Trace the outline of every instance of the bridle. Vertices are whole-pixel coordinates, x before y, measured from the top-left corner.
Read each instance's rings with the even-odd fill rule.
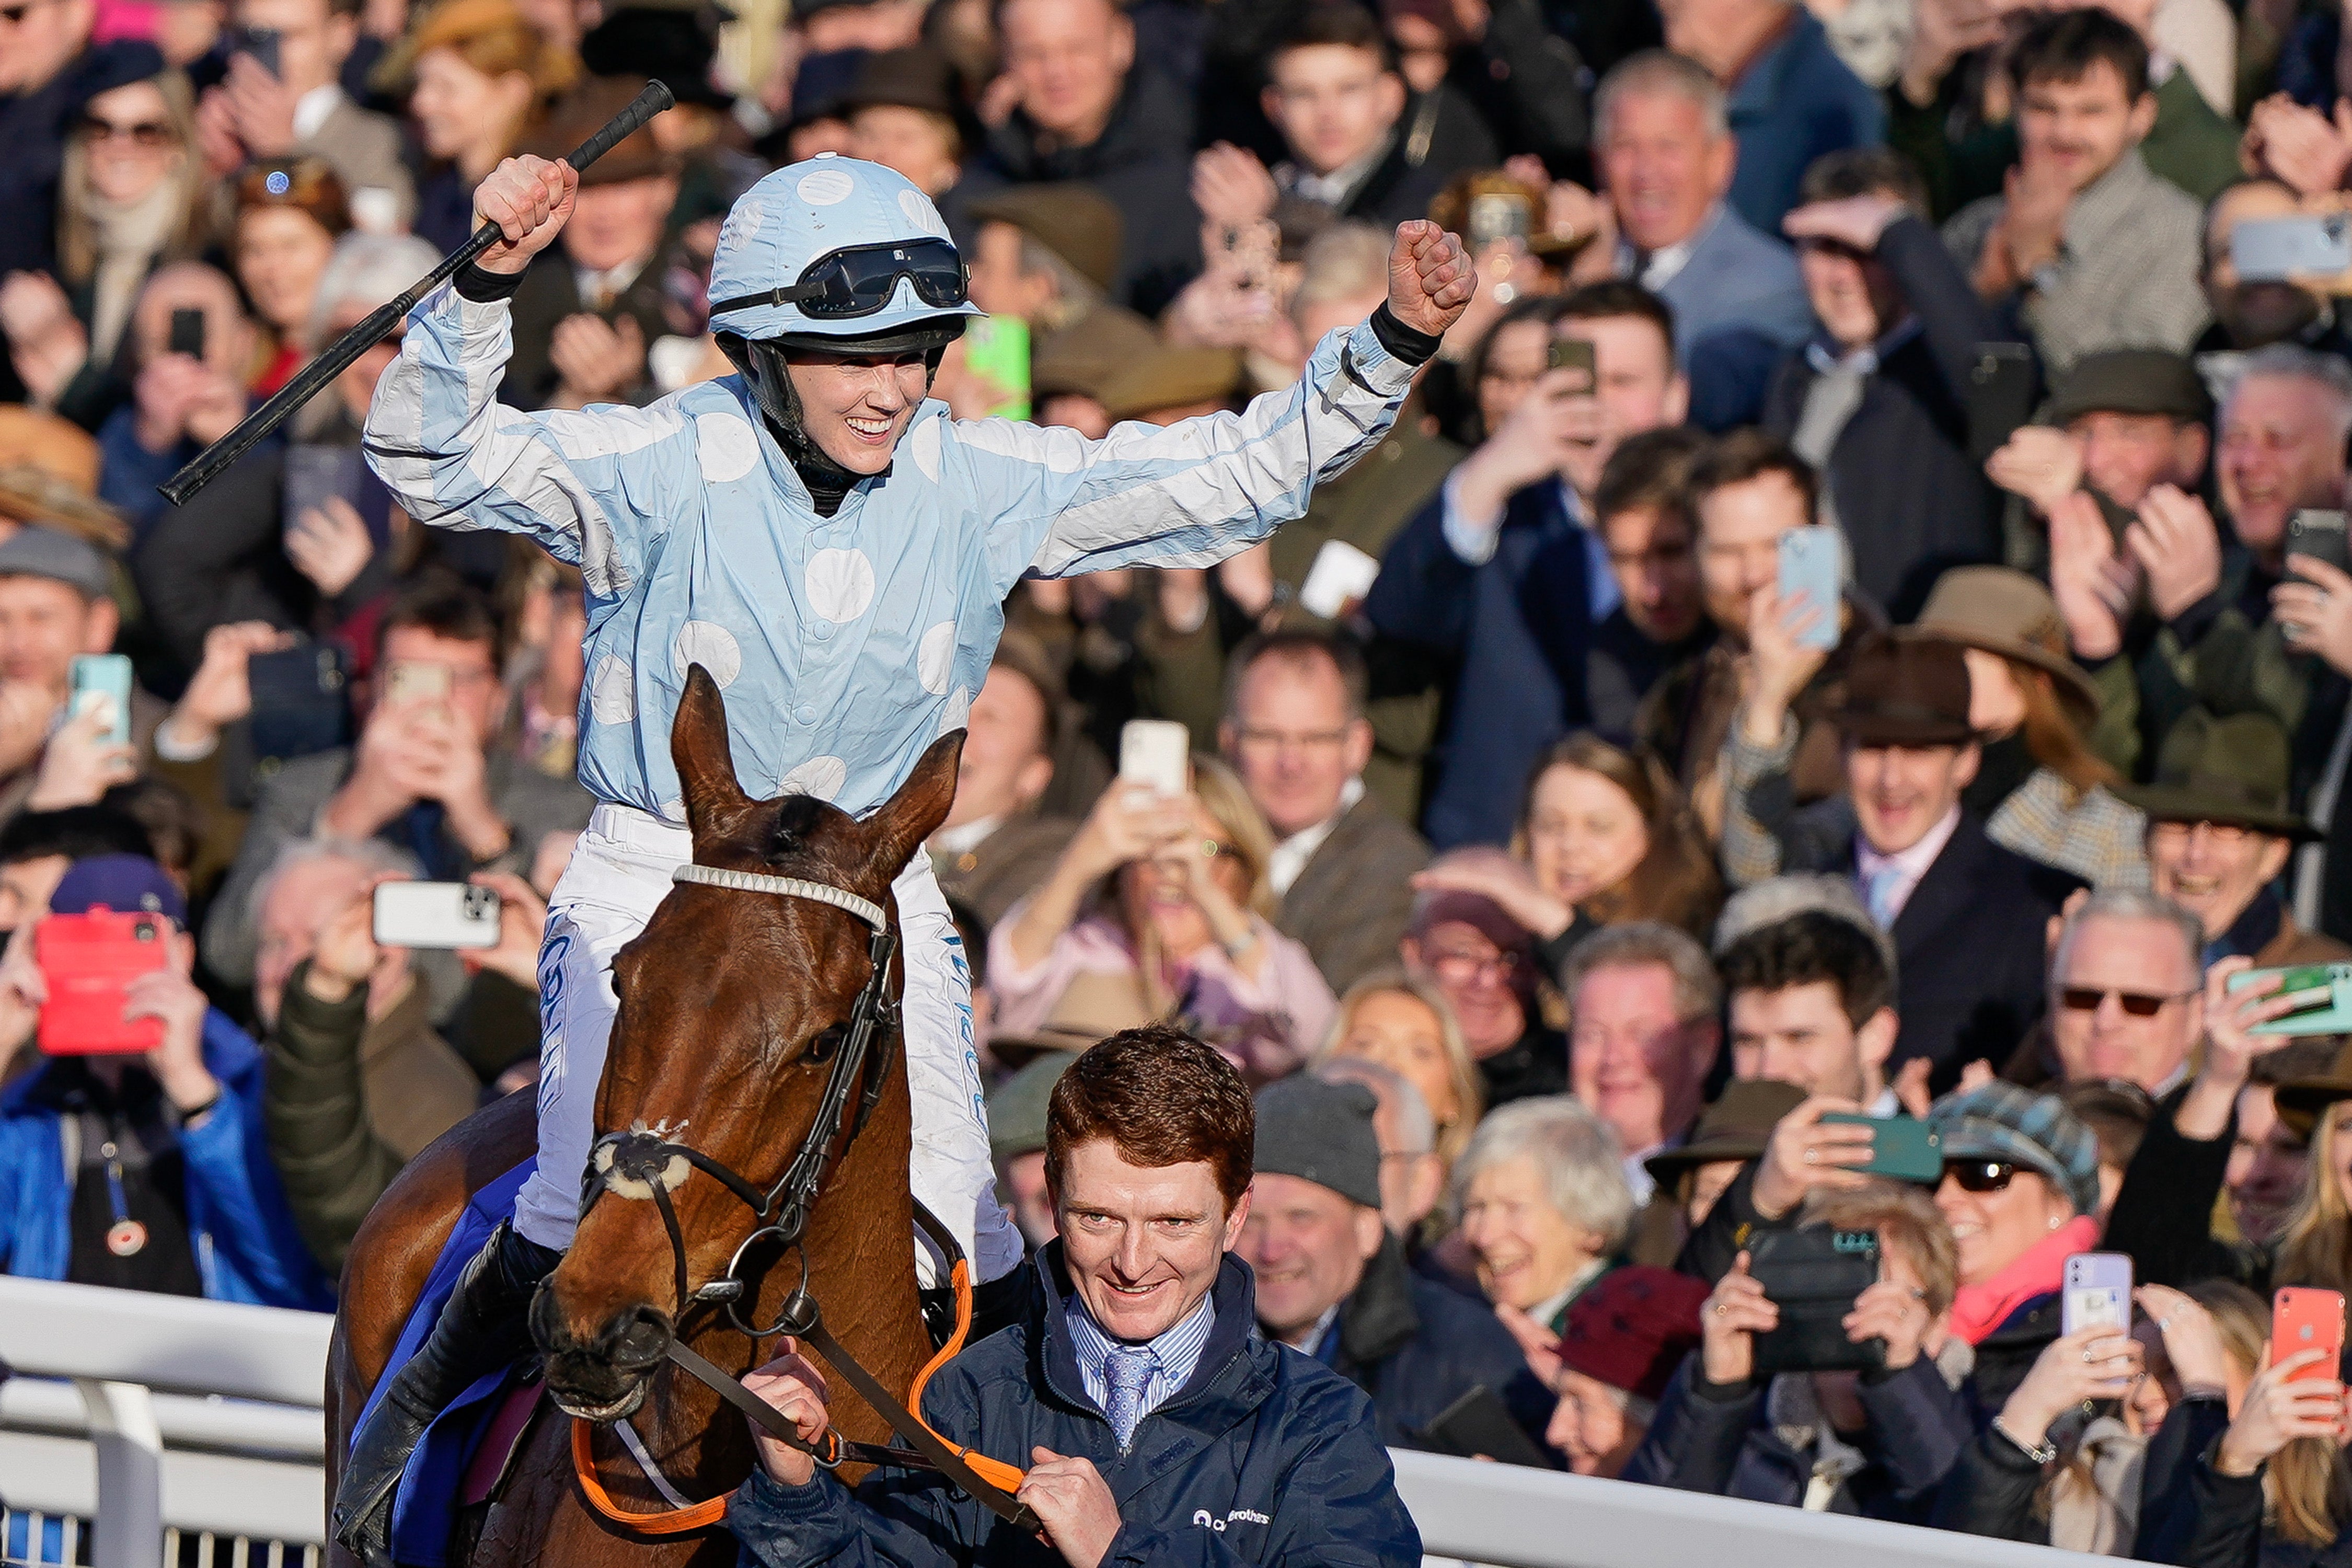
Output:
[[[680,1141],[688,1122],[637,1124],[596,1139],[583,1179],[582,1221],[604,1194],[655,1203],[671,1247],[679,1317],[694,1303],[716,1303],[732,1327],[754,1342],[782,1334],[798,1338],[814,1349],[912,1445],[910,1449],[850,1442],[830,1426],[818,1445],[802,1440],[793,1424],[673,1333],[667,1356],[771,1434],[829,1468],[852,1462],[934,1469],[1017,1528],[1035,1529],[1031,1511],[1011,1495],[1021,1472],[942,1439],[910,1411],[929,1374],[961,1347],[971,1314],[968,1266],[951,1232],[917,1203],[916,1219],[946,1256],[958,1289],[959,1328],[949,1346],[926,1367],[903,1404],[830,1334],[814,1294],[803,1237],[831,1165],[861,1134],[880,1102],[900,1021],[900,1005],[889,995],[889,975],[899,941],[885,909],[868,899],[825,883],[688,863],[675,868],[672,881],[812,901],[843,910],[867,925],[870,973],[855,999],[846,1029],[816,1034],[803,1060],[831,1063],[817,1112],[783,1174],[764,1192],[723,1163]],[[749,1207],[760,1225],[741,1242],[719,1276],[692,1289],[687,1246],[670,1194],[698,1170],[718,1182]],[[797,1258],[800,1275],[772,1325],[745,1322],[739,1308],[751,1294],[742,1271],[747,1256],[764,1242]]]

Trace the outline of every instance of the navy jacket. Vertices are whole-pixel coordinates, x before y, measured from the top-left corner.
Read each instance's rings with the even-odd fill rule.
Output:
[[[1252,1274],[1229,1254],[1214,1288],[1216,1322],[1192,1378],[1176,1396],[1142,1419],[1123,1454],[1101,1409],[1086,1395],[1059,1303],[1068,1289],[1055,1241],[1037,1259],[1047,1287],[1027,1320],[964,1352],[932,1380],[924,1397],[924,1417],[946,1436],[1025,1468],[1034,1445],[1092,1460],[1115,1496],[1124,1522],[1104,1559],[1105,1568],[1237,1568],[1238,1563],[1334,1564],[1348,1568],[1420,1568],[1421,1538],[1395,1489],[1392,1468],[1372,1429],[1370,1404],[1360,1391],[1309,1357],[1264,1340],[1256,1331]],[[835,1562],[860,1568],[942,1568],[980,1563],[1061,1568],[1061,1555],[1033,1534],[1015,1531],[932,1474],[881,1471],[852,1491],[822,1472],[807,1487],[784,1488],[755,1470],[728,1509],[745,1568],[799,1568]]]
[[[1411,1270],[1400,1242],[1392,1235],[1368,1267],[1357,1289],[1344,1303],[1318,1355],[1370,1395],[1376,1434],[1387,1446],[1420,1449],[1433,1447],[1423,1436],[1430,1423],[1474,1386],[1484,1386],[1504,1399],[1520,1426],[1539,1442],[1555,1400],[1534,1378],[1516,1341],[1486,1306]]]
[[[1820,155],[1851,147],[1880,144],[1885,139],[1887,118],[1881,100],[1838,58],[1821,23],[1803,7],[1792,7],[1789,29],[1744,71],[1729,91],[1729,125],[1738,142],[1738,163],[1727,199],[1751,225],[1768,235],[1779,236],[1781,217],[1796,204],[1803,171]]]
[[[1424,837],[1439,850],[1468,843],[1507,844],[1529,771],[1549,743],[1589,721],[1584,670],[1591,638],[1589,565],[1580,526],[1569,516],[1558,479],[1547,479],[1517,491],[1508,500],[1493,557],[1475,568],[1462,560],[1444,537],[1442,490],[1391,542],[1362,610],[1381,635],[1449,658],[1456,670],[1435,754],[1433,784],[1425,786]]]

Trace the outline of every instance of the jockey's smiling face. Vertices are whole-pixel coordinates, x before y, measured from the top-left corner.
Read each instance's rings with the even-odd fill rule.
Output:
[[[804,432],[826,456],[855,474],[878,474],[890,464],[895,447],[928,392],[929,374],[925,353],[915,350],[890,356],[849,356],[795,350],[788,354],[789,372],[801,405]]]
[[[1132,1342],[1150,1341],[1183,1321],[1214,1285],[1224,1252],[1234,1247],[1248,1215],[1251,1196],[1246,1190],[1228,1213],[1212,1166],[1202,1160],[1150,1168],[1126,1162],[1110,1139],[1097,1137],[1070,1148],[1055,1198],[1067,1274],[1096,1324],[1113,1338]]]

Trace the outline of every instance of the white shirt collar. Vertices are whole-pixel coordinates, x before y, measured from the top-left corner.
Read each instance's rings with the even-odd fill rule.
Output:
[[[1887,919],[1891,924],[1958,828],[1961,810],[1956,804],[1940,822],[1914,845],[1891,856],[1880,853],[1859,833],[1855,838],[1857,880],[1866,889],[1881,869],[1891,869],[1898,874],[1888,899]]]
[[[1620,240],[1618,270],[1621,276],[1632,276],[1645,289],[1656,293],[1664,289],[1686,266],[1696,249],[1722,220],[1723,205],[1719,203],[1711,207],[1693,232],[1683,241],[1642,256],[1628,241]]]
[[[344,95],[339,85],[330,82],[303,93],[296,101],[292,113],[292,128],[297,141],[306,142],[316,137],[325,121],[343,100]]]
[[[1285,895],[1339,822],[1363,797],[1366,789],[1360,776],[1351,776],[1342,784],[1338,809],[1328,817],[1278,842],[1269,857],[1268,879],[1276,895]]]
[[[583,302],[593,300],[602,285],[603,289],[617,300],[639,277],[650,260],[649,258],[626,262],[602,271],[574,264],[573,268],[579,294]]]

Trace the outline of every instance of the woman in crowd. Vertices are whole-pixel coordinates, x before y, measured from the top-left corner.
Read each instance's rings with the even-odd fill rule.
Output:
[[[1566,1310],[1558,1343],[1545,1361],[1558,1402],[1545,1437],[1578,1475],[1618,1479],[1643,1443],[1670,1380],[1699,1339],[1705,1283],[1677,1272],[1636,1264],[1612,1271]]]
[[[1635,1208],[1614,1134],[1590,1110],[1568,1096],[1546,1096],[1501,1106],[1480,1122],[1454,1172],[1452,1205],[1457,1234],[1481,1289],[1508,1324],[1519,1314],[1552,1335],[1563,1331],[1571,1307],[1611,1270],[1624,1242]]]
[[[550,40],[511,0],[447,0],[423,18],[388,65],[387,79],[409,82],[409,105],[427,154],[443,165],[420,184],[415,231],[445,252],[461,244],[472,230],[473,192],[500,160],[513,153],[550,102],[571,87],[579,75],[579,63],[568,47]]]
[[[280,388],[320,346],[310,336],[319,285],[339,240],[352,226],[343,184],[323,160],[307,157],[257,162],[247,168],[237,179],[232,247],[236,275],[259,320],[274,336],[269,356],[250,388],[257,397],[266,397]]]
[[[193,96],[186,79],[143,46],[125,46],[116,55],[153,68],[89,98],[66,146],[58,184],[57,278],[19,271],[0,284],[0,325],[8,336],[14,364],[30,400],[95,431],[129,392],[133,345],[128,329],[142,285],[160,261],[194,256],[204,246],[203,160],[194,153]],[[42,222],[40,215],[16,214],[15,222]]]
[[[1485,1109],[1483,1086],[1450,1005],[1434,984],[1397,969],[1366,975],[1340,999],[1331,1030],[1318,1055],[1318,1062],[1343,1057],[1363,1058],[1390,1068],[1415,1086],[1429,1107],[1436,1128],[1434,1150],[1449,1173],[1465,1152]]]
[[[1119,783],[1105,792],[1039,890],[1007,912],[992,933],[988,971],[1000,1033],[1024,1034],[1043,1026],[1069,981],[1082,973],[1131,975],[1149,1016],[1177,1018],[1227,1054],[1254,1082],[1270,1081],[1297,1068],[1329,1028],[1335,1001],[1305,948],[1273,927],[1266,868],[1274,842],[1269,830],[1233,773],[1214,758],[1194,757],[1192,791],[1171,800],[1144,786]]]

